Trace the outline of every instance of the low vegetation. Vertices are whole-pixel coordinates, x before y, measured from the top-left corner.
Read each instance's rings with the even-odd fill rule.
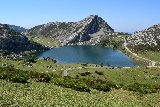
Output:
[[[140,96],[130,91],[118,89],[116,90],[112,90],[108,92],[104,92],[102,91],[100,92],[96,90],[91,90],[91,92],[90,93],[86,92],[82,92],[73,90],[69,88],[63,88],[58,86],[51,83],[39,82],[34,82],[26,84],[8,82],[4,80],[0,80],[0,106],[4,107],[11,106],[21,106],[25,107],[36,106],[62,106],[77,107],[81,106],[82,107],[107,107],[111,106],[116,107],[116,106],[121,107],[131,107],[135,106],[140,107],[151,107],[149,106],[159,107],[160,103],[159,101],[160,95],[159,93],[146,94],[142,96]]]
[[[123,47],[124,39],[122,38],[124,38],[129,35],[116,35],[114,36],[107,36],[103,39],[100,41],[99,45],[106,47],[118,49],[121,49]]]
[[[157,106],[158,107],[160,104],[158,103],[160,98],[159,94],[160,90],[160,68],[133,68],[129,69],[119,68],[114,69],[105,67],[99,67],[101,66],[94,67],[95,65],[88,64],[84,66],[80,64],[70,65],[71,64],[66,65],[62,65],[54,63],[50,60],[37,59],[31,63],[33,65],[23,65],[25,64],[23,60],[17,61],[1,59],[0,64],[1,65],[0,70],[0,81],[1,83],[0,88],[0,92],[2,97],[0,97],[0,102],[1,106],[13,106],[17,105],[26,106],[40,106],[44,105],[53,106],[118,106],[143,106],[141,105]],[[63,77],[63,71],[66,69],[71,69],[67,72],[70,74],[66,77]],[[25,98],[32,99],[32,101],[27,99]],[[78,69],[72,69],[76,67]],[[24,97],[23,95],[28,96]],[[16,89],[16,93],[14,92]]]
[[[59,41],[53,38],[41,36],[42,35],[38,35],[38,36],[33,37],[35,36],[29,36],[28,38],[33,41],[47,47],[51,47],[50,48],[61,46],[60,45]]]
[[[144,57],[144,58],[148,58],[148,59],[160,62],[160,52],[147,51],[145,52],[138,53],[138,55]]]

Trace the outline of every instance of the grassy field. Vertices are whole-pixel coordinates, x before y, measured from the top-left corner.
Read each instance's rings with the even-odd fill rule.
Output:
[[[120,84],[127,85],[135,83],[150,84],[160,84],[160,78],[159,73],[160,75],[160,69],[158,68],[148,68],[150,69],[142,68],[132,68],[126,69],[124,68],[120,69],[116,68],[118,69],[101,68],[91,68],[93,69],[89,68],[91,69],[78,70],[74,70],[69,72],[69,74],[71,77],[75,77],[78,76],[82,78],[87,78],[79,75],[84,72],[88,72],[92,73],[88,76],[87,77],[98,78],[102,79],[106,79],[115,83],[116,84]],[[103,75],[98,75],[98,74],[94,72],[96,71],[103,72]]]
[[[141,53],[137,55],[144,57],[145,58],[151,59],[149,60],[159,61],[160,63],[160,52],[146,51],[148,52]]]
[[[26,65],[23,60],[17,61],[2,59],[0,61],[0,66],[2,66],[13,65],[15,68],[20,69],[26,71],[32,71],[42,73],[52,73],[59,74],[63,75],[64,70],[67,70],[69,74],[69,76],[74,77],[78,76],[82,77],[84,76],[80,76],[80,73],[88,72],[92,73],[88,76],[94,78],[102,78],[106,79],[106,78],[111,81],[113,81],[120,84],[120,83],[125,84],[130,84],[134,82],[142,83],[159,84],[160,84],[160,68],[148,68],[144,67],[134,68],[111,68],[104,66],[105,67],[100,67],[100,65],[88,64],[86,66],[79,64],[60,64],[54,63],[50,60],[46,61],[42,59],[37,59],[36,62],[31,65]],[[96,71],[103,72],[103,75],[98,75],[94,72]]]
[[[159,64],[160,60],[160,53],[158,52],[149,51],[145,52],[142,52],[144,53],[140,52],[136,54],[139,56],[150,60],[158,62],[156,64],[156,66],[160,66],[160,62]],[[146,61],[137,57],[136,57],[130,53],[126,50],[122,48],[122,50],[120,50],[131,58],[140,66],[149,66],[150,61]],[[130,49],[134,52],[134,51],[131,47],[127,47]]]
[[[113,88],[107,92],[100,91],[91,88],[91,92],[82,92],[73,90],[70,88],[66,88],[56,85],[52,82],[47,83],[45,82],[39,82],[31,81],[28,83],[23,84],[21,83],[13,83],[13,82],[0,79],[0,106],[4,107],[13,106],[21,106],[25,107],[34,106],[38,107],[47,106],[54,106],[85,107],[123,107],[160,107],[160,95],[159,91],[155,93],[139,94],[138,92],[128,91],[126,89],[122,88],[135,83],[153,85],[160,85],[160,68],[147,68],[143,67],[139,68],[114,68],[102,67],[91,64],[84,65],[78,64],[64,64],[66,65],[59,64],[55,64],[51,61],[46,61],[42,59],[37,59],[35,63],[32,64],[32,66],[24,65],[25,64],[23,60],[17,61],[2,59],[0,61],[0,66],[5,66],[12,65],[16,68],[26,71],[30,71],[48,74],[51,73],[61,75],[63,74],[63,71],[67,69],[70,77],[74,79],[75,78],[84,79],[82,78],[99,79],[110,81],[117,85],[121,85],[124,87],[117,89]],[[89,74],[85,76],[81,74],[89,72]],[[100,71],[102,73],[96,73]]]
[[[120,90],[113,90],[109,92],[101,92],[96,90],[92,90],[90,93],[84,92],[80,92],[72,90],[68,88],[63,88],[55,85],[51,83],[41,83],[33,82],[29,84],[12,83],[4,81],[5,80],[0,80],[0,106],[3,107],[10,107],[8,106],[16,107],[29,107],[33,106],[38,107],[45,107],[43,106],[50,107],[78,107],[128,107],[158,107],[160,106],[160,102],[159,97],[160,99],[160,94],[158,93],[149,94],[142,96],[140,96],[132,92],[119,89]]]
[[[15,68],[20,69],[25,71],[30,70],[37,72],[44,73],[52,73],[56,72],[57,73],[62,72],[66,69],[71,69],[84,67],[80,64],[60,64],[54,63],[50,60],[46,61],[42,59],[37,59],[32,65],[28,65],[24,60],[14,61],[15,60],[0,59],[0,66],[5,65],[5,66],[9,65],[13,65]],[[94,67],[96,65],[92,64],[89,64],[86,66],[90,67]],[[100,67],[98,64],[97,67]]]

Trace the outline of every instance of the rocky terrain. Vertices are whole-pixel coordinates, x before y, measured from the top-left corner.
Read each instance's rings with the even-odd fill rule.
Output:
[[[156,24],[158,25],[153,25],[153,26],[142,31],[137,32],[133,33],[131,37],[129,37],[127,41],[129,46],[133,47],[135,51],[149,51],[147,50],[156,51],[160,51],[160,24]]]
[[[52,22],[45,24],[36,26],[28,30],[27,33],[28,36],[33,36],[44,35],[42,36],[53,38],[60,41],[62,45],[66,45],[75,44],[79,45],[86,44],[97,44],[103,38],[107,35],[112,34],[114,31],[102,18],[97,16],[98,15],[90,15],[90,16],[78,22]]]
[[[42,46],[32,41],[29,41],[28,38],[21,34],[22,33],[17,32],[9,27],[7,24],[0,24],[0,53],[7,54],[11,54],[13,53],[18,54],[22,53],[21,54],[27,51],[39,51],[47,49],[48,48],[45,48]]]

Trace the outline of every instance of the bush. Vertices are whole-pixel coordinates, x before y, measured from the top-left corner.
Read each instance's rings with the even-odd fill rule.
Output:
[[[126,88],[129,92],[130,91],[138,92],[142,94],[155,93],[157,92],[156,88],[154,86],[147,84],[143,84],[135,83],[133,84],[125,87],[125,90]]]
[[[4,68],[0,68],[0,79],[4,79],[15,82],[20,83],[27,83],[28,78],[29,79],[28,75],[26,71],[24,71],[10,67],[2,67]]]
[[[83,91],[86,92],[90,92],[91,91],[87,85],[83,83],[79,82],[78,82],[74,85],[73,89],[78,91],[82,91],[81,92]]]
[[[15,82],[20,83],[28,83],[26,82],[30,79],[33,79],[37,82],[48,82],[52,79],[51,78],[48,74],[33,72],[34,71],[25,71],[17,69],[10,67],[0,67],[0,79],[4,79]]]
[[[60,78],[54,78],[52,82],[56,85],[63,86],[61,87],[69,88],[73,89],[77,91],[81,91],[82,93],[82,91],[86,92],[90,92],[90,90],[88,86],[84,83],[82,82],[77,81],[79,80],[74,80],[67,77],[63,78],[62,77]]]
[[[89,72],[83,72],[85,73],[80,73],[81,76],[86,76],[92,74]]]
[[[21,74],[16,74],[18,75],[13,75],[8,79],[11,81],[18,83],[27,83],[28,78],[29,79],[27,75]]]
[[[87,66],[89,64],[87,63],[85,63],[80,65],[84,66]]]
[[[103,71],[95,71],[96,74],[100,75],[104,75]]]
[[[81,76],[86,76],[86,74],[84,73],[80,73]]]
[[[100,91],[106,91],[104,92],[109,91],[111,90],[111,87],[107,84],[99,84],[94,88]]]
[[[105,80],[99,79],[91,79],[87,78],[89,79],[82,79],[79,81],[86,83],[87,85],[88,86],[94,89],[101,91],[110,91],[112,87],[113,88],[116,88],[116,85],[113,83]]]
[[[41,73],[30,71],[29,74],[30,78],[35,80],[37,82],[48,82],[52,79],[51,78],[48,74]]]

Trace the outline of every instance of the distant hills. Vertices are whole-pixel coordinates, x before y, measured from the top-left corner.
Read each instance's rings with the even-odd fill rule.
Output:
[[[18,32],[26,32],[28,30],[26,28],[18,26],[12,25],[8,25],[9,27],[10,28]]]
[[[128,42],[129,46],[130,46],[136,51],[149,51],[147,50],[156,51],[160,51],[160,24],[155,24],[157,25],[154,25],[142,31],[136,32],[133,33],[131,37],[128,38]]]
[[[104,20],[100,17],[96,15],[90,15],[90,16],[80,21],[76,22],[52,22],[45,24],[36,26],[28,30],[27,33],[28,36],[33,36],[44,35],[42,36],[53,38],[59,40],[63,45],[74,44],[96,44],[103,38],[107,35],[113,33],[114,31],[114,29],[109,26],[105,20]]]
[[[19,54],[21,53],[22,54],[27,51],[39,51],[47,49],[47,48],[44,47],[39,44],[36,43],[32,41],[29,41],[27,37],[21,34],[21,33],[14,30],[10,28],[10,26],[6,24],[0,24],[0,51],[4,54],[10,54],[14,53]]]

